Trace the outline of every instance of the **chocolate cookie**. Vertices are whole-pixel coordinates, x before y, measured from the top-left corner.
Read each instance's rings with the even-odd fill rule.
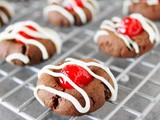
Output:
[[[14,14],[14,12],[13,8],[8,2],[4,1],[0,1],[0,27],[1,27],[5,24],[6,24],[10,21]]]
[[[160,1],[158,0],[126,0],[123,5],[123,12],[124,14],[133,13],[139,13],[148,18],[152,20],[159,21],[160,21]]]
[[[98,4],[96,0],[49,0],[49,4],[48,6],[44,8],[44,14],[45,18],[47,18],[49,22],[56,26],[70,26],[74,24],[75,25],[80,26],[87,23],[92,20],[95,16],[98,9]]]
[[[94,60],[89,59],[85,59],[79,60],[71,58],[68,58],[56,65],[48,65],[46,66],[39,72],[37,86],[34,91],[34,94],[36,98],[43,106],[45,105],[52,109],[54,111],[60,114],[67,116],[79,116],[85,114],[87,114],[96,110],[103,106],[106,101],[110,100],[115,101],[117,97],[117,93],[118,87],[116,81],[114,77],[108,68],[105,67],[100,63]]]
[[[12,63],[16,65],[31,65],[39,63],[51,57],[55,52],[60,53],[61,51],[61,43],[62,45],[61,39],[57,33],[51,29],[43,28],[36,23],[32,21],[25,21],[23,22],[19,22],[9,26],[1,33],[0,34],[0,56],[2,59],[6,59],[6,61]]]
[[[112,20],[105,20],[100,27],[100,29],[96,34],[94,38],[94,41],[97,43],[101,50],[108,54],[113,56],[118,57],[126,58],[139,56],[147,52],[153,48],[156,43],[158,43],[159,39],[160,39],[159,32],[156,26],[153,22],[139,14],[133,14],[121,20],[120,18],[116,17],[112,18]]]

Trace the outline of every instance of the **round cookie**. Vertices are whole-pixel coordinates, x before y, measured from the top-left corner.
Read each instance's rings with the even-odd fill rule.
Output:
[[[126,0],[123,4],[123,14],[125,14],[125,15],[129,13],[139,13],[148,18],[149,19],[157,21],[160,21],[160,1],[158,0]]]
[[[153,48],[155,44],[159,42],[160,36],[159,37],[159,32],[156,26],[153,22],[139,14],[137,14],[135,13],[126,18],[122,19],[121,19],[117,17],[113,17],[112,20],[106,20],[101,24],[100,29],[96,34],[94,37],[94,41],[98,44],[99,48],[107,54],[111,55],[112,56],[124,58],[127,58],[139,56],[147,52]]]
[[[48,1],[49,5],[48,6],[44,8],[44,15],[46,19],[48,19],[49,22],[56,26],[63,26],[67,27],[73,25],[80,26],[89,22],[94,18],[98,9],[98,2],[95,0],[50,0]]]
[[[0,57],[10,63],[12,63],[16,65],[30,65],[37,64],[51,57],[55,52],[59,53],[61,52],[61,48],[62,42],[60,36],[54,31],[50,29],[41,27],[36,23],[32,21],[22,21],[24,22],[19,22],[9,26],[1,33],[0,34]]]
[[[37,86],[34,91],[34,94],[37,100],[44,106],[46,105],[54,111],[62,115],[69,116],[79,116],[93,112],[103,106],[105,102],[109,100],[114,101],[116,101],[118,88],[117,83],[113,75],[110,71],[109,68],[105,67],[100,63],[94,60],[89,59],[85,59],[79,60],[71,58],[68,58],[56,65],[48,65],[46,66],[39,72]]]
[[[0,1],[0,27],[1,27],[6,24],[10,21],[14,14],[14,9],[13,8],[8,2],[4,1]]]

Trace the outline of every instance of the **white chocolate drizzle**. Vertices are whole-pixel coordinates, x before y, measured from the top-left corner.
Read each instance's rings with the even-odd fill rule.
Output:
[[[4,1],[0,0],[0,6],[1,6],[8,10],[9,13],[11,17],[14,15],[14,8],[8,3]]]
[[[20,41],[26,44],[30,44],[35,46],[39,48],[42,54],[42,58],[45,60],[49,58],[49,56],[46,47],[41,43],[37,40],[33,39],[29,39],[24,37],[18,33],[18,32],[22,31],[31,36],[34,38],[45,39],[50,40],[55,46],[58,54],[59,53],[61,52],[61,48],[62,42],[60,36],[54,31],[47,28],[43,28],[41,27],[36,23],[32,21],[26,21],[24,22],[19,22],[9,26],[3,31],[5,32],[0,33],[0,41],[9,40],[15,40],[15,39]],[[12,60],[17,59],[25,63],[26,64],[30,62],[29,58],[21,53],[14,53],[6,57],[7,61],[11,62]],[[28,28],[25,26],[31,26],[36,29],[36,31]]]
[[[20,53],[12,53],[14,54],[10,54],[10,55],[6,57],[6,61],[10,63],[12,62],[12,60],[18,59],[19,60],[26,64],[29,63],[30,59],[29,61],[29,57],[24,55]]]
[[[57,2],[57,0],[49,0],[48,3],[49,1],[50,5],[46,7],[45,8],[43,13],[45,17],[46,18],[47,18],[49,13],[53,11],[59,12],[62,15],[66,18],[67,18],[71,25],[75,23],[75,21],[74,17],[70,12],[65,9],[65,5],[66,7],[69,3],[73,8],[73,10],[77,13],[80,18],[81,21],[84,25],[87,21],[87,17],[83,9],[84,8],[79,7],[74,0],[62,0]],[[94,17],[98,8],[98,2],[94,1],[96,0],[91,1],[93,0],[85,0],[83,1],[82,1],[84,6],[91,12],[92,16],[92,18]],[[55,2],[57,4],[54,4]],[[52,2],[53,4],[51,4]]]
[[[61,66],[49,65],[45,66],[42,70],[40,70],[38,74],[38,78],[40,78],[42,74],[44,74],[45,73],[55,77],[61,77],[69,83],[75,89],[79,92],[80,92],[83,97],[84,97],[85,103],[86,103],[84,107],[80,104],[76,98],[67,93],[62,92],[57,90],[53,88],[42,85],[38,85],[35,89],[34,91],[34,95],[39,102],[44,106],[45,105],[43,101],[39,98],[38,94],[38,90],[43,89],[41,90],[45,90],[49,92],[57,95],[66,99],[70,101],[80,113],[85,113],[89,111],[90,109],[90,102],[89,97],[85,91],[74,83],[69,77],[61,73],[57,73],[50,70],[52,69],[57,70],[64,68],[67,65],[74,64],[80,66],[86,70],[95,78],[96,78],[101,81],[107,86],[110,91],[112,96],[111,96],[110,100],[115,101],[117,97],[118,87],[117,83],[113,75],[110,71],[109,68],[105,67],[101,64],[96,62],[85,62],[71,58],[69,58],[64,61],[66,62],[60,65]],[[109,75],[112,80],[114,87],[104,78],[103,77],[96,74],[90,70],[89,66],[94,66],[98,67],[102,69]]]
[[[3,11],[0,11],[0,17],[1,17],[4,24],[7,24],[9,21],[9,17],[11,17],[14,15],[14,11],[12,6],[8,3],[4,1],[0,1],[0,7],[3,7],[6,11],[7,9],[7,11],[9,14],[9,16]],[[2,24],[2,23],[1,22],[1,24]],[[0,27],[1,27],[1,26],[0,25]]]
[[[3,22],[6,24],[9,22],[9,18],[8,17],[4,12],[0,11],[0,17],[1,17]]]
[[[131,0],[125,0],[123,3],[122,8],[122,12],[124,15],[128,15],[129,13],[129,6],[133,4],[132,3]]]
[[[83,9],[81,7],[77,6],[76,2],[73,0],[66,0],[62,3],[62,7],[63,5],[64,7],[68,5],[69,3],[73,8],[73,10],[77,13],[81,20],[84,25],[87,21],[87,18],[85,13]]]
[[[152,28],[150,25],[151,21],[149,21],[144,17],[140,14],[136,13],[135,14],[131,14],[130,17],[138,20],[141,24],[143,28],[149,35],[150,42],[153,44],[156,39],[157,42],[156,38],[156,34],[157,34],[155,29],[153,25]]]
[[[62,15],[69,20],[70,24],[73,24],[74,22],[74,18],[71,13],[70,13],[65,9],[62,7],[58,5],[53,5],[55,4],[51,5],[50,5],[45,8],[43,12],[43,13],[46,19],[48,17],[48,13],[52,11],[54,11],[58,12]]]
[[[99,42],[98,41],[98,38],[103,35],[108,35],[106,34],[105,34],[105,30],[108,30],[114,32],[114,34],[121,38],[129,49],[132,49],[132,47],[134,48],[135,52],[136,53],[138,54],[140,52],[138,44],[131,39],[131,38],[126,35],[121,34],[116,31],[116,28],[120,26],[121,26],[120,21],[122,19],[115,17],[111,20],[113,21],[105,20],[100,27],[101,31],[100,29],[96,34],[94,38],[95,43]],[[160,37],[158,30],[158,29],[153,22],[148,19],[137,13],[133,13],[135,14],[131,14],[130,17],[138,20],[141,24],[144,30],[148,33],[150,42],[153,44],[156,40],[156,44],[157,42],[158,44]]]
[[[150,5],[158,5],[159,4],[159,0],[147,0],[147,4]]]
[[[59,4],[63,1],[61,0],[48,0],[48,4],[57,3],[55,4]]]

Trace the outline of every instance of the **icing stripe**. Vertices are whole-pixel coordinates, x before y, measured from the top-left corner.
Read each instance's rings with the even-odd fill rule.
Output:
[[[55,77],[61,77],[67,81],[70,84],[78,91],[79,91],[84,98],[86,103],[85,107],[82,107],[78,101],[72,96],[66,93],[59,91],[56,90],[56,89],[42,85],[38,85],[34,91],[34,94],[37,100],[43,105],[45,105],[44,104],[40,98],[39,99],[38,93],[37,93],[39,89],[42,89],[57,95],[62,97],[72,102],[75,107],[79,112],[84,113],[88,112],[90,108],[90,102],[89,98],[87,94],[84,90],[79,87],[74,83],[72,81],[69,77],[64,74],[60,73],[56,73],[50,70],[51,69],[57,70],[60,69],[64,68],[66,65],[75,64],[79,66],[80,66],[86,70],[94,77],[98,79],[104,83],[108,88],[110,91],[112,95],[110,99],[110,100],[115,101],[117,97],[118,87],[117,83],[113,75],[108,68],[103,67],[100,63],[92,62],[85,63],[85,62],[71,58],[69,58],[64,61],[67,61],[59,66],[52,65],[48,65],[46,66],[41,70],[40,70],[38,74],[38,78],[40,78],[43,73],[46,73]],[[111,85],[107,80],[102,77],[98,75],[97,75],[90,70],[88,66],[95,66],[100,68],[106,71],[112,80],[114,85],[114,89]]]
[[[48,4],[56,3],[59,4],[63,1],[61,0],[48,0]]]
[[[14,15],[14,8],[8,3],[4,1],[0,0],[0,6],[1,6],[8,10],[9,13],[11,17]]]
[[[131,49],[131,46],[127,38],[125,38],[127,37],[121,34],[116,33],[117,36],[121,38],[129,49]]]
[[[97,1],[95,0],[85,0],[93,4],[94,7],[96,11],[99,11],[99,5]]]
[[[21,53],[12,53],[14,54],[10,54],[10,55],[6,57],[6,61],[10,63],[13,61],[11,60],[16,60],[17,59],[21,61],[26,64],[29,63],[30,60],[29,60],[28,56],[26,56]]]
[[[74,22],[74,18],[73,15],[66,10],[62,7],[58,5],[51,5],[47,6],[44,10],[43,13],[46,19],[48,17],[48,13],[54,11],[58,12],[64,16],[64,17],[68,19],[72,26],[73,23],[74,25],[75,20]]]
[[[158,29],[154,23],[150,20],[146,18],[146,20],[153,28],[156,33],[156,38],[155,39],[158,44],[160,40],[160,35]]]
[[[127,0],[123,2],[122,11],[122,12],[124,15],[128,15],[129,13],[129,6],[132,4],[130,0]]]
[[[87,22],[87,18],[85,13],[82,8],[78,7],[74,7],[74,11],[78,14],[80,18],[82,23],[85,24]]]
[[[106,31],[104,30],[100,30],[95,34],[94,38],[94,42],[98,43],[96,42],[98,42],[98,38],[101,36],[105,35],[109,35],[110,34]]]
[[[122,19],[118,17],[114,17],[111,19],[113,22],[120,23]]]
[[[46,28],[44,28],[45,33],[44,31],[45,34],[50,40],[51,41],[55,44],[57,52],[57,54],[60,54],[61,52],[62,41],[60,35],[59,37],[58,33],[50,29]]]
[[[95,8],[92,6],[94,5],[92,5],[88,2],[84,1],[83,3],[85,7],[86,8],[91,12],[92,16],[92,18],[96,15]]]
[[[135,13],[135,14],[130,15],[130,17],[137,19],[142,25],[143,29],[149,34],[149,36],[150,41],[153,45],[156,35],[152,27],[147,23],[145,18],[140,14]]]
[[[116,32],[116,30],[114,28],[104,24],[103,26],[103,23],[100,27],[100,29],[104,29],[112,31],[112,32]]]
[[[87,18],[85,13],[83,9],[81,7],[77,6],[76,2],[73,0],[65,0],[62,4],[62,6],[67,6],[69,3],[73,8],[76,13],[77,13],[80,18],[82,23],[85,24],[87,22]]]
[[[36,31],[30,29],[24,26],[20,27],[18,27],[14,29],[13,29],[11,33],[14,34],[19,33],[17,32],[22,31],[30,36],[37,38],[46,39],[47,39],[47,37],[41,34]]]
[[[2,19],[4,24],[7,24],[9,22],[9,18],[8,17],[4,12],[0,11],[0,16]]]
[[[147,4],[150,5],[158,5],[159,4],[159,0],[147,0]]]

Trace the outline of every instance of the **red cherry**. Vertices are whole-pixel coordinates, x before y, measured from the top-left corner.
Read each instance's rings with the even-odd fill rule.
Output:
[[[67,4],[69,5],[65,6],[65,9],[72,12],[73,10],[73,8],[71,4]]]
[[[18,33],[24,37],[28,39],[33,39],[38,40],[38,39],[31,36],[27,34],[23,31],[19,31]],[[26,27],[34,31],[37,31],[35,28],[29,25],[26,26]],[[15,42],[21,44],[25,44],[19,40],[15,40]]]
[[[82,87],[88,84],[92,81],[92,76],[88,73],[89,72],[80,66],[78,66],[74,64],[71,65],[68,65],[64,67],[61,71],[61,73],[62,73],[68,76],[74,83],[80,87]],[[62,78],[60,76],[59,81],[60,84],[63,88],[68,89],[72,89],[73,87],[67,82]]]
[[[125,18],[120,22],[121,26],[117,28],[117,32],[122,33],[120,34],[129,35],[127,36],[131,37],[141,34],[143,30],[141,23],[136,19],[128,17],[126,18]]]
[[[74,0],[76,3],[76,5],[82,8],[84,7],[83,2],[82,1],[84,0]],[[69,11],[73,11],[73,6],[69,3],[66,7],[65,5],[65,9],[67,9]]]
[[[84,0],[75,0],[78,6],[82,8],[84,7],[83,2],[82,1]]]

